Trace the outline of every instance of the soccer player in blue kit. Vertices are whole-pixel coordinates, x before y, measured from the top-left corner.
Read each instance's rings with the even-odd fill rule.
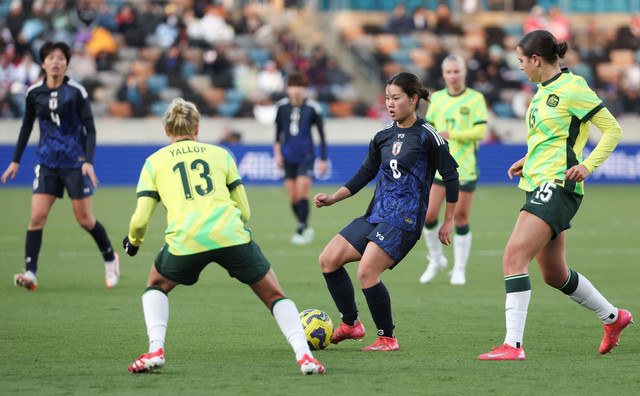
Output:
[[[39,122],[40,138],[36,153],[35,175],[32,194],[31,215],[26,235],[25,254],[26,271],[14,276],[14,284],[33,291],[37,286],[36,272],[38,267],[38,258],[42,242],[42,234],[47,218],[56,198],[62,198],[65,187],[71,200],[75,217],[81,227],[87,230],[97,243],[105,262],[105,282],[108,289],[116,286],[119,280],[119,258],[113,249],[105,229],[93,216],[92,196],[98,183],[92,163],[96,144],[96,132],[87,92],[83,86],[65,76],[71,56],[70,46],[62,42],[53,43],[47,42],[39,49],[42,67],[46,74],[44,79],[33,84],[28,90],[26,96],[26,109],[12,161],[1,177],[2,183],[15,178],[19,168],[19,163],[27,144],[36,118]]]
[[[315,150],[311,132],[312,126],[316,125],[320,140],[320,160],[318,164],[320,174],[324,175],[327,169],[326,156],[326,147],[321,109],[318,103],[305,97],[308,84],[308,78],[303,73],[294,73],[289,76],[286,89],[288,97],[277,102],[276,129],[276,138],[273,146],[276,165],[284,170],[284,184],[298,222],[296,233],[291,239],[291,243],[295,245],[303,245],[313,242],[314,230],[307,224],[309,213],[309,196],[314,172]]]
[[[450,154],[447,142],[429,125],[415,114],[420,99],[428,100],[429,91],[423,88],[420,80],[414,74],[403,72],[389,78],[385,90],[386,106],[393,122],[377,133],[370,142],[368,153],[358,172],[342,187],[332,195],[318,193],[314,199],[316,207],[330,206],[357,193],[378,175],[374,195],[365,214],[351,222],[330,241],[319,257],[319,263],[331,295],[342,317],[342,323],[334,332],[332,343],[336,344],[346,339],[362,339],[365,335],[365,329],[359,319],[355,301],[353,285],[344,266],[348,262],[360,261],[357,272],[358,279],[377,329],[378,339],[362,351],[392,351],[400,349],[395,337],[389,293],[380,279],[380,274],[387,269],[393,269],[406,255],[420,238],[429,200],[429,194],[436,170],[441,174],[446,190],[446,205],[444,221],[439,231],[439,240],[446,245],[450,244],[453,221],[458,195],[458,164]]]

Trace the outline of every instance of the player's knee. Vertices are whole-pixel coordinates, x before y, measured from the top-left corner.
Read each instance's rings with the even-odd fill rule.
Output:
[[[76,217],[76,219],[79,225],[84,229],[88,231],[90,231],[94,228],[96,223],[94,218],[86,217]]]
[[[378,274],[371,270],[367,268],[363,268],[359,267],[357,273],[357,277],[360,284],[363,289],[371,287],[378,283]]]

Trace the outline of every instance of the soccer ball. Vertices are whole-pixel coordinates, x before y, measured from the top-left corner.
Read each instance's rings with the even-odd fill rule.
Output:
[[[321,310],[315,309],[311,309],[303,311],[299,314],[301,322],[305,332],[310,350],[318,350],[326,348],[330,344],[333,333],[333,325],[329,316]]]

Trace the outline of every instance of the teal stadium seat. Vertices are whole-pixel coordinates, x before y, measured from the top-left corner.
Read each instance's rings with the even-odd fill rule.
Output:
[[[168,77],[163,74],[153,74],[147,78],[147,84],[150,90],[156,94],[159,94],[165,89],[169,86],[168,81]]]

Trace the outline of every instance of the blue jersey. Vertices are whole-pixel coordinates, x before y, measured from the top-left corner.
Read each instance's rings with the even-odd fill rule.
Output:
[[[90,103],[87,92],[83,86],[65,76],[63,82],[58,88],[52,89],[46,86],[46,78],[34,84],[28,89],[26,96],[26,109],[16,148],[13,157],[13,161],[19,163],[30,136],[34,122],[37,116],[40,129],[40,138],[36,153],[36,163],[51,168],[59,168],[68,169],[81,167],[83,162],[92,162],[95,148],[95,128]]]
[[[441,174],[445,182],[458,180],[457,163],[450,153],[447,142],[438,134],[434,128],[419,118],[410,128],[398,128],[394,122],[376,134],[370,143],[368,153],[359,170],[345,185],[353,195],[378,175],[374,196],[364,217],[372,224],[385,223],[409,231],[421,230],[424,224],[429,198],[430,190],[436,170]]]
[[[281,142],[281,150],[284,161],[289,163],[298,164],[309,162],[315,158],[315,151],[311,131],[314,124],[316,125],[320,137],[321,159],[326,160],[326,147],[323,127],[323,123],[320,104],[312,100],[306,99],[302,106],[295,106],[291,105],[289,98],[284,98],[277,102],[276,129],[276,142]]]

